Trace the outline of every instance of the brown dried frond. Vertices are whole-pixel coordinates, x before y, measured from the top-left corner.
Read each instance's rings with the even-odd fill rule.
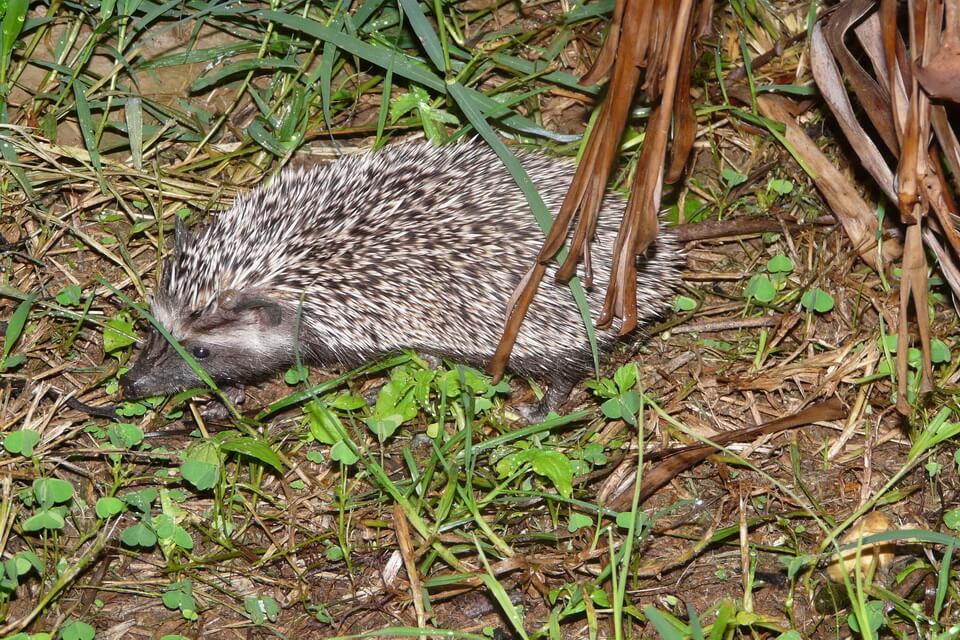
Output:
[[[670,180],[676,180],[685,164],[695,136],[695,118],[689,98],[689,77],[693,61],[693,0],[618,0],[608,34],[591,70],[581,79],[584,84],[594,83],[609,75],[608,91],[598,119],[568,193],[529,277],[515,294],[516,303],[510,311],[501,341],[488,369],[498,379],[502,374],[520,326],[545,272],[545,265],[559,253],[576,219],[569,250],[555,278],[564,283],[572,278],[583,261],[585,286],[592,286],[590,247],[598,215],[631,108],[639,88],[656,104],[648,129],[629,203],[623,220],[613,258],[613,271],[599,325],[602,329],[620,319],[619,332],[625,334],[636,328],[636,256],[643,253],[657,235],[657,218],[665,172],[668,134],[672,115],[677,125],[669,174]],[[708,24],[713,0],[700,2],[700,25]],[[681,91],[685,98],[676,98]]]
[[[927,294],[928,286],[924,244],[937,258],[947,281],[955,293],[960,293],[960,277],[955,261],[960,252],[960,234],[956,228],[957,210],[955,198],[940,159],[944,158],[954,176],[960,165],[960,147],[942,106],[930,98],[951,97],[938,78],[953,64],[959,70],[957,51],[960,6],[953,0],[919,0],[909,3],[903,16],[894,0],[849,0],[841,4],[830,18],[815,27],[811,48],[814,73],[817,84],[852,147],[885,196],[896,205],[905,234],[899,309],[897,366],[899,411],[909,413],[907,397],[908,312],[913,307],[923,354],[922,392],[932,390],[932,375]],[[862,68],[844,40],[851,32],[871,63],[872,72]],[[870,122],[871,135],[852,109],[844,80]],[[896,162],[895,168],[874,142],[876,137]],[[844,70],[842,78],[835,65]]]

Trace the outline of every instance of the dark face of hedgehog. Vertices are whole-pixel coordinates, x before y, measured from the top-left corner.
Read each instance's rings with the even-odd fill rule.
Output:
[[[250,262],[244,255],[239,255],[237,263],[231,262],[232,254],[224,255],[219,238],[209,239],[210,229],[195,237],[177,220],[174,252],[165,263],[163,277],[159,283],[151,305],[152,315],[194,359],[219,386],[234,386],[258,381],[287,368],[295,362],[298,312],[282,302],[271,287],[250,285],[261,266]],[[158,331],[152,330],[134,366],[120,380],[124,395],[133,398],[167,394],[205,385],[195,370]]]
[[[219,386],[230,386],[257,381],[289,367],[294,363],[293,334],[286,316],[293,316],[279,303],[266,296],[229,291],[221,294],[211,303],[201,310],[190,311],[176,308],[171,301],[161,296],[153,302],[152,311],[155,317]],[[167,394],[205,385],[195,370],[158,331],[152,330],[135,364],[120,380],[125,397],[133,398]]]

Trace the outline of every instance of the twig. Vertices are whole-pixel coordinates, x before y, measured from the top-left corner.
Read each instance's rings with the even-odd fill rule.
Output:
[[[671,330],[674,334],[686,333],[711,333],[739,329],[767,327],[777,325],[783,318],[782,314],[752,318],[706,321],[677,326]]]

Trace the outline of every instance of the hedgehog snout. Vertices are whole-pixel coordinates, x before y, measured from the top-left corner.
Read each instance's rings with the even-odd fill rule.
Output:
[[[171,368],[170,354],[172,350],[166,340],[155,330],[151,330],[145,340],[141,340],[141,347],[132,366],[119,380],[122,393],[125,398],[139,398],[171,391],[177,384],[176,380],[178,376]]]
[[[124,398],[139,398],[148,395],[146,368],[144,361],[144,354],[141,353],[133,367],[125,373],[119,378],[120,390]]]
[[[143,377],[132,375],[129,371],[120,377],[119,381],[121,393],[124,398],[139,398],[145,396],[147,392],[143,384]]]

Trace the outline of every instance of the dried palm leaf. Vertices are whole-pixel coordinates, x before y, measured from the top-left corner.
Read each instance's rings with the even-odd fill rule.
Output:
[[[960,281],[955,259],[960,253],[960,235],[956,227],[957,207],[941,156],[956,179],[960,161],[960,145],[942,106],[931,103],[931,97],[950,97],[955,93],[945,84],[945,73],[958,66],[960,6],[956,0],[949,0],[945,11],[943,0],[913,0],[907,3],[905,26],[895,1],[849,0],[840,4],[830,18],[814,28],[811,49],[814,76],[821,93],[863,165],[883,193],[897,208],[905,233],[900,294],[897,361],[898,393],[897,408],[905,414],[911,409],[907,398],[908,312],[914,310],[923,356],[921,392],[932,389],[925,244],[937,258],[954,293],[960,295]],[[861,66],[845,41],[851,31],[871,64],[872,73]],[[847,86],[871,124],[870,131],[860,122],[847,93]],[[870,133],[880,140],[889,155],[882,153]],[[897,162],[891,167],[889,156]]]
[[[594,130],[587,144],[568,193],[535,264],[515,293],[501,341],[488,369],[496,379],[501,376],[525,314],[546,271],[546,266],[561,250],[576,220],[576,224],[567,254],[555,277],[564,283],[577,274],[578,265],[583,261],[585,286],[592,286],[590,247],[600,207],[620,145],[620,141],[638,88],[657,104],[648,127],[634,185],[615,248],[613,273],[598,326],[607,327],[619,318],[619,333],[627,333],[636,326],[636,256],[643,253],[657,235],[657,219],[666,163],[667,139],[673,114],[677,124],[669,177],[676,180],[685,164],[695,135],[695,120],[688,96],[690,70],[694,60],[692,30],[694,0],[617,0],[608,35],[591,70],[582,78],[582,84],[592,84],[609,75],[608,91]],[[701,24],[710,24],[703,18],[712,12],[712,0],[701,2]],[[686,97],[677,101],[678,92],[683,92]]]

